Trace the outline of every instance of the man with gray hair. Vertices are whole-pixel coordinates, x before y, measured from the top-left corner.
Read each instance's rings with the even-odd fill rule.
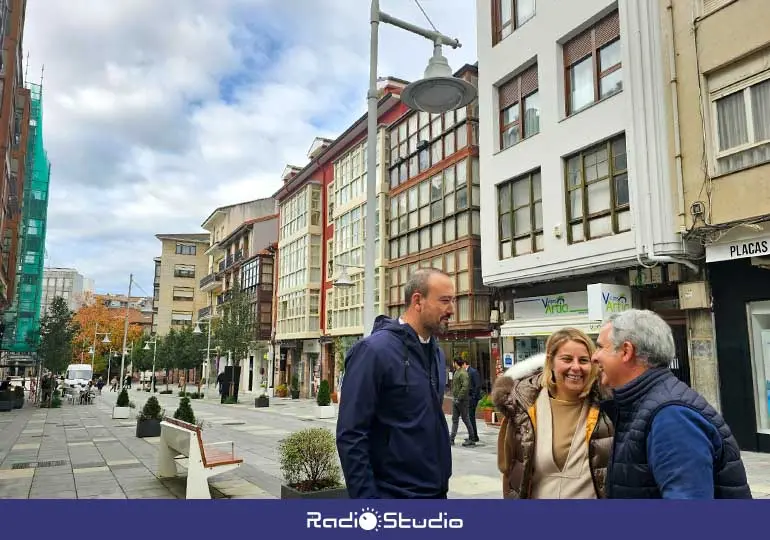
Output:
[[[737,442],[721,415],[700,395],[678,379],[668,368],[675,356],[675,347],[671,329],[663,319],[652,311],[631,309],[611,315],[601,329],[593,361],[600,365],[601,383],[613,389],[614,399],[602,404],[613,421],[615,430],[613,450],[606,481],[608,498],[720,499],[725,498],[752,498]]]

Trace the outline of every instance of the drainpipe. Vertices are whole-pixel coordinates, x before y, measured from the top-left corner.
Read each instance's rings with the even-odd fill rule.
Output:
[[[678,99],[678,88],[677,71],[675,59],[674,19],[673,6],[672,0],[668,0],[666,5],[667,15],[666,22],[667,22],[669,58],[669,70],[670,78],[669,82],[672,102],[672,110],[674,134],[674,151],[678,209],[678,225],[680,230],[686,229],[686,217],[681,143],[680,122]]]

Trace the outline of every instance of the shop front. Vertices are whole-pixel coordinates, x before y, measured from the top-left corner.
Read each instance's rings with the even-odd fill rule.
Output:
[[[502,313],[505,322],[501,325],[500,332],[502,344],[502,368],[506,369],[538,353],[544,353],[547,339],[553,332],[566,327],[572,327],[582,331],[595,340],[598,336],[603,321],[609,314],[629,309],[633,305],[630,287],[614,284],[596,283],[589,285],[583,290],[519,298],[515,299],[507,305],[512,306],[512,313]]]
[[[770,452],[770,233],[753,235],[705,246],[713,308],[722,413],[743,450],[751,451]],[[770,224],[765,223],[765,230],[770,229]]]

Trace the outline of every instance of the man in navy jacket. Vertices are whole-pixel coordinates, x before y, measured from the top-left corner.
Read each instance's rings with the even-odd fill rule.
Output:
[[[444,333],[454,312],[455,290],[453,280],[445,273],[435,269],[418,269],[410,278],[405,288],[406,312],[398,320],[383,316],[376,317],[371,335],[355,344],[348,353],[337,424],[337,446],[350,498],[446,498],[452,469],[452,461],[448,428],[442,407],[446,376],[446,361],[434,335]]]
[[[612,456],[607,472],[607,498],[719,499],[724,498],[752,498],[737,442],[721,415],[699,394],[675,377],[669,367],[676,353],[671,327],[653,311],[630,309],[611,316],[601,329],[593,359],[600,367],[601,383],[613,389],[613,399],[602,404],[611,419],[615,430]]]

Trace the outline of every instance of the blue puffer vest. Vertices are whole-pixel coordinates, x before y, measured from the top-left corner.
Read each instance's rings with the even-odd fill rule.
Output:
[[[613,420],[615,431],[614,447],[607,475],[607,497],[618,499],[653,499],[661,496],[647,461],[646,440],[654,416],[663,406],[675,404],[689,407],[698,412],[716,428],[721,436],[723,445],[714,462],[714,499],[752,498],[738,444],[724,420],[703,397],[682,382],[669,369],[651,369],[615,393],[614,399],[603,403],[602,407]]]

